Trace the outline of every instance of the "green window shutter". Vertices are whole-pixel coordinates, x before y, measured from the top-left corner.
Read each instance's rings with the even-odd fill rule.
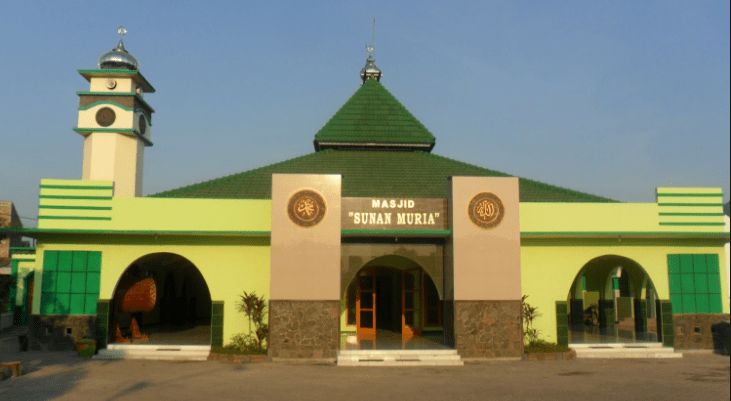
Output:
[[[705,273],[697,273],[694,275],[695,293],[698,294],[709,294],[708,277],[709,275]]]
[[[710,294],[709,297],[709,307],[710,313],[721,313],[723,312],[722,303],[722,299],[721,294]]]
[[[57,272],[57,278],[56,293],[70,293],[71,287],[71,272]]]
[[[96,294],[85,294],[85,309],[83,313],[84,314],[88,314],[92,315],[97,313],[97,305],[98,295]]]
[[[82,272],[75,272],[71,274],[71,293],[82,294],[86,292],[86,276],[87,276],[85,272],[81,273]]]
[[[87,256],[88,252],[82,251],[73,251],[72,267],[72,271],[77,272],[86,272],[87,268]]]
[[[58,271],[68,272],[72,271],[73,257],[73,251],[59,251],[58,267]]]
[[[671,274],[679,274],[680,272],[680,255],[668,255],[668,273]]]
[[[94,272],[98,273],[101,272],[101,252],[88,252],[87,259],[87,272]]]
[[[709,299],[709,295],[705,294],[696,294],[696,313],[710,313]]]
[[[78,315],[81,314],[85,314],[85,306],[84,308],[86,294],[70,294],[70,314]]]
[[[695,292],[694,275],[692,274],[681,274],[681,289],[683,294],[694,294]]]
[[[100,292],[100,273],[87,273],[86,278],[86,294],[94,294],[98,295]]]
[[[683,312],[681,313],[696,313],[695,295],[693,294],[684,294],[682,296],[682,300],[683,306],[682,308]]]
[[[56,300],[55,293],[47,293],[43,292],[41,297],[41,301],[40,314],[55,314],[55,306]]]
[[[680,256],[680,267],[681,273],[693,273],[693,255],[685,254],[681,255]]]

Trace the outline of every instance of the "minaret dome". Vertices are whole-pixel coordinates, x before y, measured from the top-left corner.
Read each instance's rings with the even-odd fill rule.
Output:
[[[136,58],[124,48],[122,37],[127,31],[123,27],[119,27],[118,32],[120,35],[120,39],[116,48],[104,53],[100,58],[98,64],[100,69],[122,69],[135,71],[139,70],[139,64]]]

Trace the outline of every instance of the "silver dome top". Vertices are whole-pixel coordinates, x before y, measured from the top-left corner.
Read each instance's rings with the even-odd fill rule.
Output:
[[[360,72],[360,76],[363,82],[369,79],[375,79],[380,82],[380,77],[383,75],[381,71],[375,64],[375,58],[369,54],[366,60],[366,65],[362,68]]]
[[[100,58],[98,64],[100,69],[116,69],[139,70],[139,63],[135,57],[124,48],[122,37],[127,32],[122,25],[118,30],[120,37],[117,47],[103,54]]]

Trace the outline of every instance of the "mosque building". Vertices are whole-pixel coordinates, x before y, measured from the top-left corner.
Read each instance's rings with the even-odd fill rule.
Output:
[[[37,247],[13,249],[12,274],[18,281],[11,295],[15,324],[28,325],[31,350],[67,349],[85,335],[96,338],[100,348],[141,343],[219,348],[250,327],[238,306],[243,292],[260,294],[268,303],[268,353],[272,359],[309,358],[333,359],[346,349],[435,348],[454,350],[462,358],[515,358],[523,355],[522,297],[541,314],[533,323],[541,338],[561,344],[624,342],[656,343],[668,348],[692,347],[696,337],[710,338],[710,324],[729,318],[728,281],[724,245],[730,235],[725,231],[721,188],[657,188],[654,203],[624,203],[507,174],[436,155],[436,137],[386,89],[372,53],[360,73],[361,86],[314,136],[314,151],[293,159],[221,178],[142,197],[143,155],[152,145],[153,109],[147,100],[156,92],[120,39],[118,46],[100,56],[98,68],[78,70],[90,88],[79,93],[77,134],[83,139],[83,167],[81,180],[41,179],[38,228],[20,231],[37,239]]]

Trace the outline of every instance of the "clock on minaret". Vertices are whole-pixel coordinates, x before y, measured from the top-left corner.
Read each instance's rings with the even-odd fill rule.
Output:
[[[145,93],[155,93],[154,89],[139,71],[139,64],[136,58],[125,49],[122,38],[127,32],[122,26],[118,30],[120,38],[116,47],[100,56],[97,69],[83,69],[78,71],[90,84],[90,90],[77,92],[80,98],[78,118],[78,126],[73,129],[84,137],[83,180],[93,180],[114,181],[114,196],[141,196],[144,147],[152,146],[151,137],[152,115],[154,111],[143,98]]]

